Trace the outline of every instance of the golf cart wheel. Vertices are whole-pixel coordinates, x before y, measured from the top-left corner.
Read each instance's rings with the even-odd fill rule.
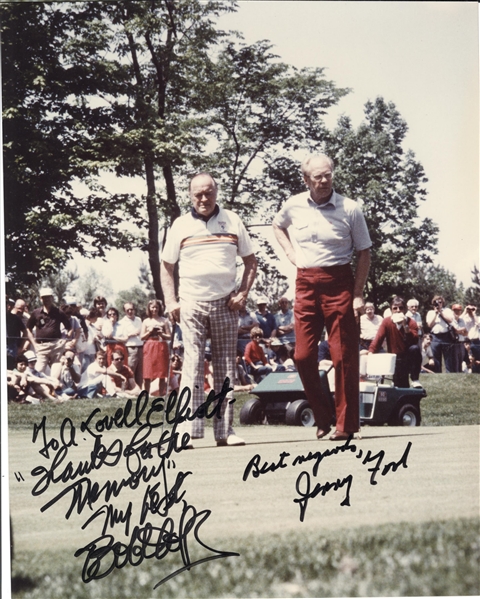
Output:
[[[286,410],[285,421],[287,425],[310,427],[314,426],[315,420],[313,412],[309,405],[308,401],[300,399],[291,403]]]
[[[241,409],[239,418],[241,424],[262,424],[265,416],[264,411],[262,404],[260,400],[256,398],[249,398],[246,402]]]
[[[397,426],[419,426],[421,422],[421,416],[419,408],[415,406],[410,404],[406,404],[399,409],[397,420]]]

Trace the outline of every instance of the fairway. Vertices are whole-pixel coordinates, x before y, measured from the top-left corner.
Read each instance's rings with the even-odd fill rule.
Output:
[[[362,530],[387,530],[401,523],[420,524],[478,517],[479,426],[415,427],[362,427],[362,439],[336,444],[327,440],[315,441],[313,428],[258,425],[235,428],[248,444],[243,447],[215,447],[211,428],[206,428],[206,439],[195,440],[195,449],[172,454],[165,467],[167,487],[171,488],[180,472],[185,476],[180,487],[191,514],[210,510],[197,535],[188,537],[189,549],[198,560],[213,554],[200,546],[200,541],[214,550],[241,554],[196,566],[180,576],[200,576],[231,561],[236,572],[243,572],[245,544],[261,547],[264,539],[271,543],[272,535],[282,534],[283,551],[300,533],[306,540],[318,542],[332,534]],[[82,526],[100,506],[109,504],[121,511],[131,502],[132,524],[136,524],[146,499],[146,482],[135,489],[125,488],[109,502],[99,499],[92,510],[86,506],[80,515],[76,505],[68,519],[64,517],[71,504],[73,493],[69,493],[41,514],[40,509],[67,485],[59,482],[35,498],[31,492],[39,478],[30,474],[35,467],[50,463],[38,453],[42,445],[32,443],[32,433],[26,430],[11,430],[10,435],[10,501],[15,543],[14,573],[26,556],[39,555],[48,564],[48,554],[62,554],[69,565],[68,575],[83,590],[70,597],[138,597],[132,589],[122,594],[90,594],[98,583],[83,584],[80,579],[84,558],[73,558],[73,553],[100,535],[105,517],[101,514],[82,531]],[[141,577],[158,570],[156,581],[184,565],[177,552],[161,562],[153,561],[115,571],[102,581],[104,589],[127,576]],[[114,468],[105,465],[89,475],[90,481],[102,484],[128,477],[124,459]],[[87,433],[76,436],[78,446],[69,448],[67,461],[80,462],[88,460],[93,444]],[[102,434],[102,443],[107,448],[119,443],[126,447],[134,431],[121,428]],[[176,595],[176,577],[152,592],[148,586],[139,596],[210,596],[203,591],[198,595]],[[118,523],[107,529],[116,539],[128,544],[123,525]],[[170,507],[169,515],[177,525],[181,518],[181,501]],[[151,485],[160,481],[159,494],[164,495],[165,480],[162,475],[149,481]],[[160,516],[150,512],[147,521],[161,522]],[[49,571],[53,575],[58,565],[56,556]],[[305,500],[308,481],[311,497]],[[47,598],[44,587],[38,597]],[[46,432],[54,436],[55,429]]]

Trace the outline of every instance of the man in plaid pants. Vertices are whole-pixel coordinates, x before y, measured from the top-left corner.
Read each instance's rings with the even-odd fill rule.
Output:
[[[193,413],[205,401],[204,376],[205,343],[208,335],[211,339],[215,394],[220,392],[227,377],[232,388],[235,377],[235,366],[238,325],[238,310],[245,305],[247,296],[255,277],[257,264],[250,238],[242,222],[236,214],[217,205],[217,184],[209,173],[200,173],[192,178],[190,183],[191,211],[175,220],[170,230],[162,253],[161,278],[167,311],[173,320],[181,323],[185,351],[182,373],[182,389],[188,388],[192,392],[190,408]],[[235,435],[233,428],[233,405],[229,403],[232,396],[231,391],[223,401],[218,415],[213,418],[215,440],[218,446],[244,445],[244,441]],[[180,424],[177,428],[178,433],[188,432],[192,439],[204,437],[204,418],[196,418]],[[235,289],[237,255],[243,259],[244,271],[239,290]],[[179,266],[179,302],[175,294],[174,271],[177,261]]]

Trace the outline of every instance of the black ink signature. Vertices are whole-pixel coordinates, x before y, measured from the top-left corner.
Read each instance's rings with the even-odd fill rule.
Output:
[[[210,515],[211,511],[207,509],[199,512],[183,499],[183,509],[179,524],[178,532],[175,531],[175,521],[169,517],[164,520],[161,527],[156,527],[147,522],[143,527],[136,526],[133,531],[128,545],[114,540],[114,536],[106,533],[75,552],[76,558],[87,552],[82,573],[82,581],[87,582],[108,576],[115,568],[120,569],[127,565],[138,566],[146,559],[153,559],[161,560],[170,552],[180,552],[184,566],[171,573],[152,587],[156,588],[181,572],[206,561],[240,555],[235,552],[224,552],[213,549],[204,543],[199,536],[199,529]],[[193,529],[193,537],[197,543],[214,554],[193,562],[190,559],[188,547],[188,536]]]
[[[151,398],[143,391],[134,402],[130,399],[111,416],[103,414],[100,408],[95,408],[77,430],[71,419],[65,418],[60,427],[58,436],[48,438],[45,415],[39,424],[34,425],[32,443],[42,443],[39,453],[50,464],[36,466],[30,474],[37,479],[32,489],[32,496],[42,496],[51,486],[62,485],[61,489],[39,509],[44,512],[65,498],[69,499],[65,513],[66,520],[75,512],[80,515],[87,508],[94,513],[82,524],[82,529],[101,523],[101,535],[74,553],[76,557],[86,554],[82,575],[83,582],[106,577],[113,569],[140,565],[144,559],[162,559],[169,553],[179,552],[184,566],[163,578],[154,588],[181,572],[206,561],[240,555],[234,552],[222,552],[209,547],[200,539],[199,530],[211,514],[210,509],[198,511],[184,499],[187,490],[182,486],[192,471],[176,471],[175,481],[170,486],[167,479],[167,469],[176,469],[174,457],[190,444],[190,434],[177,432],[177,427],[180,423],[197,418],[221,417],[221,406],[231,388],[227,377],[218,395],[212,390],[203,404],[193,412],[190,408],[191,391],[186,386],[178,397],[174,391],[166,398]],[[112,506],[111,501],[119,497],[123,489],[139,490],[146,484],[140,512],[135,518],[132,501],[120,508]],[[77,431],[90,434],[93,444],[88,459],[75,462],[69,459],[69,450],[77,445]],[[112,469],[123,461],[128,473],[125,477],[109,479],[102,484],[91,481],[90,474],[101,469]],[[103,441],[103,434],[115,428],[135,429],[126,443],[117,438],[107,446]],[[192,562],[188,550],[188,537],[191,532],[195,542],[214,554]],[[169,513],[172,506],[184,504],[178,525]],[[108,532],[121,527],[128,541],[124,544]],[[164,422],[172,426],[164,431]]]
[[[300,522],[304,521],[309,500],[318,496],[324,497],[330,490],[336,491],[346,486],[346,494],[340,505],[345,506],[350,506],[350,493],[353,482],[353,473],[332,482],[326,481],[322,483],[318,482],[313,486],[312,479],[317,477],[320,464],[326,458],[343,453],[354,453],[356,459],[362,459],[362,465],[374,464],[366,471],[371,472],[370,484],[375,486],[378,482],[375,478],[379,471],[383,477],[390,472],[395,472],[401,467],[408,468],[407,462],[412,443],[408,442],[401,458],[397,461],[389,462],[381,468],[386,452],[382,450],[373,455],[370,449],[364,454],[363,449],[358,449],[356,445],[352,442],[353,434],[344,443],[323,451],[310,452],[306,455],[300,454],[292,459],[291,466],[296,466],[309,463],[313,466],[311,474],[306,470],[302,471],[296,479],[295,488],[298,496],[292,500],[300,506]],[[245,468],[243,476],[243,481],[247,480],[250,474],[254,479],[268,473],[272,473],[280,469],[287,468],[289,464],[285,460],[291,455],[286,452],[282,452],[277,460],[269,463],[262,460],[259,454],[254,455]]]

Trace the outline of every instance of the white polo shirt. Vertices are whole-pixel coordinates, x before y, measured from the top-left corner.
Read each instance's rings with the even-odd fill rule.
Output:
[[[230,210],[220,208],[217,214],[213,215],[207,222],[200,218],[194,218],[190,212],[177,218],[170,229],[161,257],[163,261],[173,264],[179,262],[179,295],[181,300],[212,301],[225,297],[235,289],[236,275],[236,261],[237,255],[243,258],[254,253],[253,246],[245,227],[238,216]]]
[[[356,201],[343,197],[334,191],[329,201],[319,206],[310,198],[310,192],[306,191],[290,198],[283,206],[274,219],[274,224],[285,229],[289,229],[289,235],[295,251],[296,264],[298,268],[324,267],[347,264],[351,261],[353,250],[359,251],[370,248],[372,244],[363,213]]]

